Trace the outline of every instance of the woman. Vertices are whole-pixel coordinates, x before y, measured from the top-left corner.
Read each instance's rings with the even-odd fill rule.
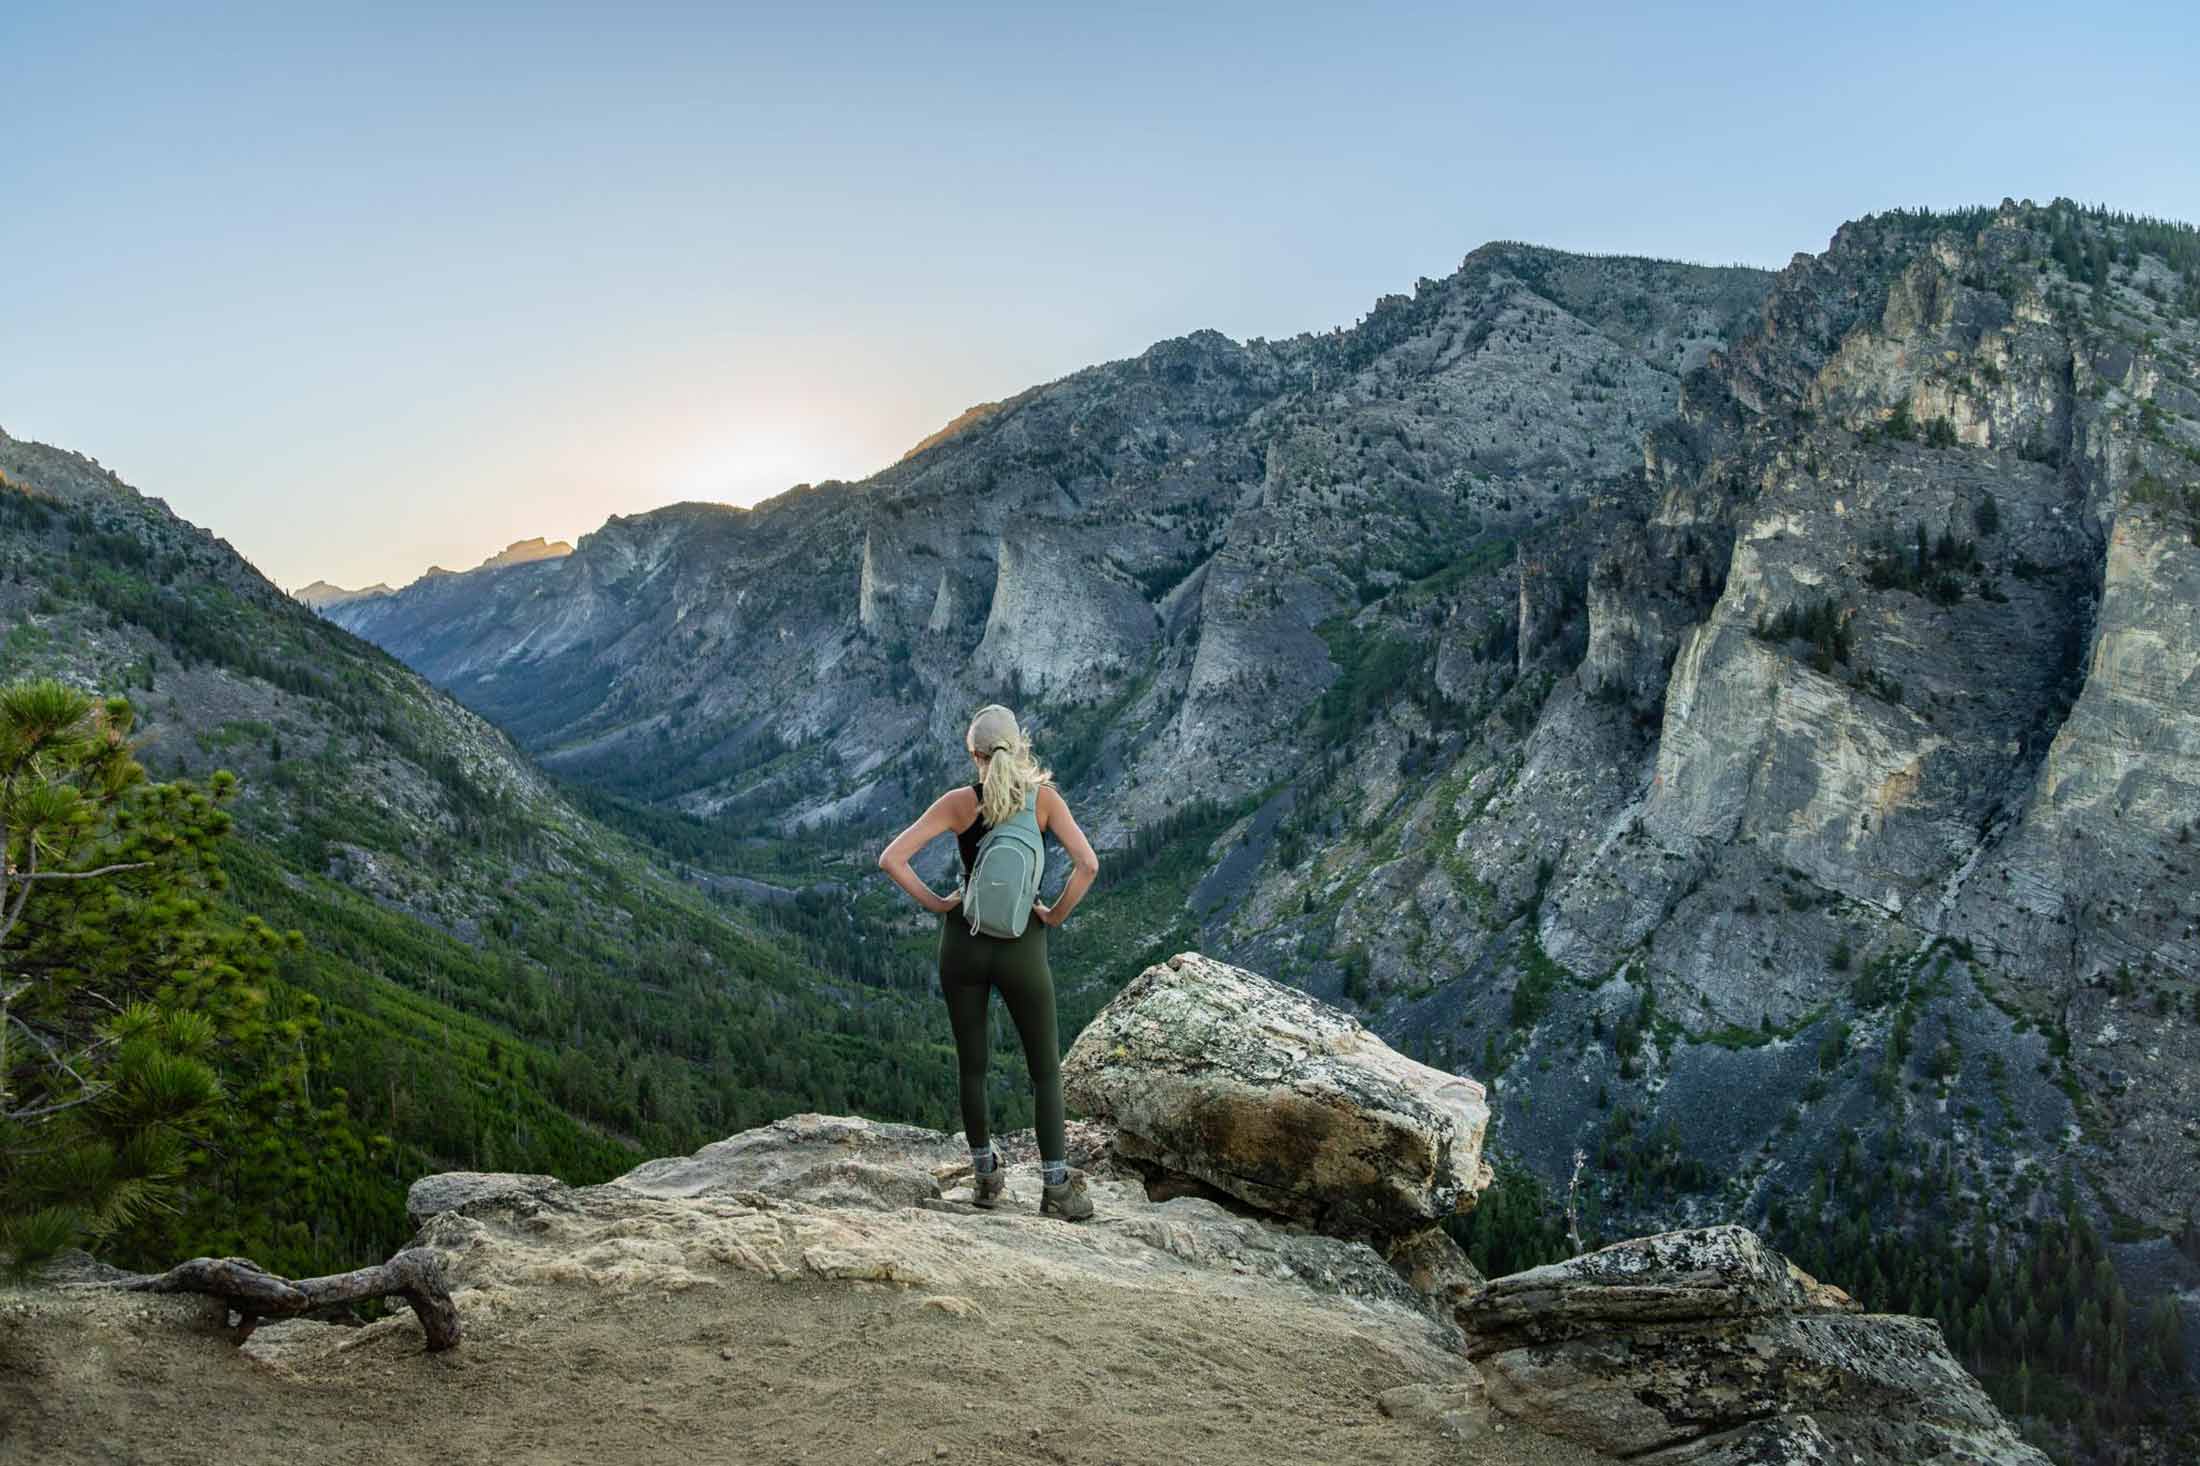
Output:
[[[1006,1185],[1000,1156],[989,1139],[985,1089],[988,1008],[992,989],[998,986],[1023,1045],[1033,1085],[1043,1184],[1040,1213],[1075,1221],[1093,1214],[1082,1174],[1067,1167],[1055,1002],[1047,951],[1047,930],[1065,919],[1097,876],[1098,860],[1009,708],[996,704],[980,709],[966,731],[965,744],[979,777],[943,795],[880,853],[879,867],[926,909],[942,915],[938,969],[957,1050],[961,1112],[973,1163],[973,1202],[991,1208]],[[912,871],[909,860],[939,835],[952,831],[958,836],[965,883],[984,833],[1034,801],[1042,834],[1050,834],[1072,857],[1073,871],[1052,906],[1037,900],[1023,935],[1012,940],[973,933],[959,916],[961,894],[939,897]]]

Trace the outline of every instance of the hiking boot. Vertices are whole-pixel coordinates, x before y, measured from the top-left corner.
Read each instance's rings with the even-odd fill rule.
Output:
[[[993,1157],[993,1169],[989,1172],[977,1172],[973,1166],[973,1182],[972,1205],[989,1209],[994,1207],[1005,1187],[1005,1160],[989,1142],[989,1148]]]
[[[1043,1185],[1040,1212],[1042,1216],[1056,1216],[1068,1221],[1079,1221],[1093,1216],[1094,1208],[1086,1192],[1084,1172],[1071,1167],[1064,1182],[1059,1185]]]

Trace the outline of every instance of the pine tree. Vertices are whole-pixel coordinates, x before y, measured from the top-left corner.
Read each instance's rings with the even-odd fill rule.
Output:
[[[130,709],[119,698],[95,707],[90,696],[46,679],[0,689],[0,956],[7,973],[0,981],[0,1246],[19,1275],[70,1244],[103,1238],[137,1221],[175,1190],[191,1145],[207,1136],[222,1087],[209,1060],[215,1029],[205,1015],[185,1010],[161,1011],[122,992],[98,993],[80,979],[80,969],[51,960],[58,949],[75,944],[93,961],[107,955],[112,933],[72,918],[71,908],[96,908],[154,865],[149,852],[128,848],[116,828],[127,798],[145,779],[129,752]]]
[[[401,1217],[401,1198],[374,1169],[389,1142],[363,1133],[328,1074],[316,999],[283,978],[303,942],[231,907],[221,862],[236,779],[218,772],[205,783],[149,783],[128,750],[131,709],[48,682],[0,689],[0,823],[4,821],[8,900],[0,941],[9,1046],[0,1043],[0,1247],[23,1272],[66,1246],[93,1245],[114,1260],[165,1267],[177,1254],[248,1255],[279,1273],[325,1272],[332,1257],[354,1264],[382,1251]]]

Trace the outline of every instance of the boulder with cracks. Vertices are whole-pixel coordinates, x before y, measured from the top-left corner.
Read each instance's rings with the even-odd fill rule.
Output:
[[[1820,1284],[1740,1227],[1721,1226],[1626,1241],[1578,1258],[1495,1280],[1459,1313],[1494,1405],[1509,1415],[1614,1457],[1725,1466],[1798,1466],[1813,1461],[1999,1463],[2003,1466],[2045,1466],[2046,1458],[2017,1437],[1977,1383],[1950,1354],[1937,1324],[1922,1318],[1866,1314],[1839,1289]]]

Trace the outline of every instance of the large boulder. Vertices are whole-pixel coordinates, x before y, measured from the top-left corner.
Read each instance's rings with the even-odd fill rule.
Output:
[[[1838,1461],[1848,1466],[1904,1466],[1926,1460],[1982,1466],[2046,1466],[2046,1458],[2017,1437],[1977,1383],[1949,1353],[1937,1324],[1921,1318],[1864,1314],[1841,1290],[1818,1283],[1740,1227],[1724,1226],[1635,1239],[1577,1258],[1494,1280],[1456,1311],[1495,1407],[1509,1416],[1611,1455],[1648,1461],[1789,1466]]]
[[[1390,1244],[1470,1206],[1491,1175],[1480,1155],[1489,1114],[1482,1085],[1399,1055],[1352,1017],[1293,988],[1187,951],[1147,969],[1106,1006],[1080,1034],[1063,1062],[1065,1093],[1071,1104],[1114,1123],[1120,1157],[1183,1172],[1262,1210],[1305,1222],[1320,1231]]]

